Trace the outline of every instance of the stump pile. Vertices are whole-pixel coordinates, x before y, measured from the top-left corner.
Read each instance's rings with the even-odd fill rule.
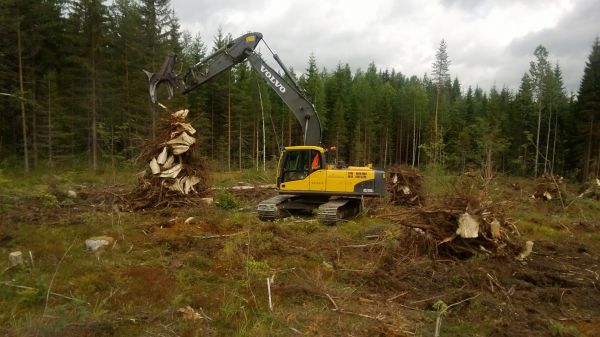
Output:
[[[416,168],[406,165],[395,165],[388,169],[386,173],[386,182],[390,203],[394,205],[409,206],[417,206],[422,204],[422,185],[423,177],[420,172]]]
[[[497,255],[513,255],[518,251],[518,247],[512,240],[509,235],[512,230],[510,223],[504,219],[502,211],[495,209],[493,204],[489,201],[483,201],[480,197],[462,196],[447,197],[439,201],[437,205],[404,210],[384,216],[395,223],[410,228],[408,234],[403,237],[406,241],[406,246],[417,246],[417,250],[421,253],[437,256],[460,258],[467,258],[476,254]]]
[[[578,197],[583,197],[598,200],[600,200],[600,179],[596,178],[595,178],[584,185],[582,190]]]
[[[195,146],[197,142],[196,130],[187,121],[188,109],[172,112],[169,117],[160,121],[160,137],[155,141],[148,144],[138,159],[141,162],[146,163],[146,168],[134,192],[134,209],[140,209],[153,207],[184,205],[191,202],[188,196],[198,196],[208,188],[208,174],[202,158],[195,154]]]
[[[539,177],[536,185],[535,190],[532,196],[535,199],[540,199],[545,201],[549,201],[553,199],[558,199],[561,197],[560,192],[561,194],[560,188],[561,189],[564,182],[563,177],[556,177],[549,173],[545,173]]]

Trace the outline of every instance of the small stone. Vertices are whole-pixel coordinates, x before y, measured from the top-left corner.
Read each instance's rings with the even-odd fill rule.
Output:
[[[11,267],[24,264],[23,263],[23,259],[22,252],[20,251],[14,251],[9,254],[9,262]]]
[[[69,198],[73,198],[73,199],[77,198],[77,194],[76,192],[72,190],[68,190],[67,194]]]
[[[201,201],[207,205],[209,205],[213,204],[214,200],[212,197],[209,197],[205,198],[201,198]]]
[[[95,237],[91,237],[85,241],[86,249],[93,251],[96,251],[103,248],[104,247],[112,245],[115,241],[113,237],[107,236],[97,236]]]

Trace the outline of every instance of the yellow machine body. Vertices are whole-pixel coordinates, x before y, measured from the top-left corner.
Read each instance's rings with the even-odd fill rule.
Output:
[[[332,165],[327,165],[325,160],[326,152],[324,148],[316,146],[292,146],[286,148],[281,154],[278,164],[277,186],[280,194],[311,195],[370,196],[380,196],[384,194],[383,172],[375,170],[370,167],[359,167],[351,166],[343,168],[336,168]]]

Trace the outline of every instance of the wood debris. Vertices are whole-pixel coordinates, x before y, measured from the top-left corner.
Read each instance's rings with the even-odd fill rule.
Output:
[[[467,258],[476,254],[495,255],[510,255],[515,256],[519,250],[517,246],[509,237],[511,230],[508,223],[503,220],[502,212],[494,208],[495,204],[481,196],[475,197],[471,195],[455,195],[444,198],[431,205],[414,209],[405,209],[383,216],[397,224],[410,228],[400,239],[410,241],[405,244],[412,247],[418,247],[419,252],[435,256],[441,255],[446,257]]]
[[[134,192],[134,209],[181,204],[185,204],[185,200],[180,198],[191,195],[198,196],[208,188],[207,181],[207,171],[203,160],[195,154],[195,147],[198,143],[196,130],[186,120],[189,111],[185,109],[171,113],[168,118],[162,120],[160,126],[161,130],[159,138],[155,141],[150,141],[141,155],[139,159],[147,164],[147,168],[140,179],[138,186]]]
[[[553,199],[557,199],[557,200],[561,198],[561,193],[560,189],[563,189],[564,180],[563,177],[556,177],[549,173],[545,173],[537,179],[538,181],[533,194],[531,197],[535,199],[540,199],[545,201],[549,201]]]
[[[386,178],[387,190],[389,194],[390,203],[394,205],[413,206],[421,205],[422,200],[421,189],[423,178],[418,169],[407,165],[394,165],[386,171]]]

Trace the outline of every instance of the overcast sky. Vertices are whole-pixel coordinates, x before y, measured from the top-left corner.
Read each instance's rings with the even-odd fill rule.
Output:
[[[262,32],[266,41],[288,66],[299,72],[304,72],[311,51],[316,57],[318,65],[331,70],[340,62],[349,64],[353,70],[365,69],[372,60],[379,69],[396,69],[404,74],[421,76],[431,72],[431,66],[441,38],[447,41],[451,76],[459,78],[464,89],[478,85],[487,90],[493,85],[517,89],[522,76],[528,69],[537,45],[542,44],[550,51],[550,62],[561,64],[566,90],[576,92],[594,39],[600,35],[600,0],[437,0],[433,1],[403,0],[338,1],[316,0],[287,1],[283,0],[171,0],[183,28],[195,34],[199,33],[209,48],[219,27],[226,33],[231,33],[234,38],[250,31]],[[260,50],[266,58],[267,49],[263,46]]]

